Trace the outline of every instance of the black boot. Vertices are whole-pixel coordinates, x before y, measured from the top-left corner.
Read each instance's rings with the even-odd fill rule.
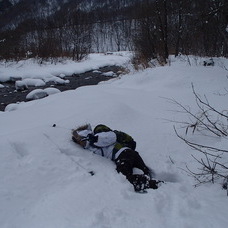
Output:
[[[164,183],[164,181],[162,181],[150,180],[149,183],[149,187],[147,188],[158,189],[156,188],[160,187],[161,183]]]
[[[134,190],[137,192],[145,192],[145,189],[149,188],[149,184],[150,178],[148,176],[144,175],[134,174],[136,175],[131,175],[131,176],[127,178],[132,184],[134,186]]]

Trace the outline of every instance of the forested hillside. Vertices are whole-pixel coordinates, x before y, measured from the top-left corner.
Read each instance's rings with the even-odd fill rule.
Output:
[[[148,60],[152,58],[158,58],[161,62],[165,62],[169,54],[173,54],[178,55],[179,53],[206,56],[228,56],[228,2],[225,0],[195,0],[191,1],[185,0],[112,0],[35,0],[1,0],[0,5],[0,59],[17,59],[35,57],[47,58],[60,57],[69,57],[75,60],[79,60],[91,52],[99,52],[132,50],[137,52],[137,56],[136,61]]]

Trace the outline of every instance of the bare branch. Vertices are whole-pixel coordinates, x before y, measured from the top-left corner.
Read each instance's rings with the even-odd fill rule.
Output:
[[[196,93],[194,89],[194,86],[192,82],[192,89],[195,96],[198,101],[209,108],[213,111],[221,116],[226,117],[224,118],[228,118],[228,115],[226,115],[221,112],[220,112],[214,108],[210,105],[207,99],[206,98],[207,102],[204,102]]]
[[[205,129],[206,129],[214,134],[219,137],[222,136],[219,133],[212,128],[209,127],[209,125],[204,123],[200,117],[198,117],[190,111],[190,107],[189,109],[184,106],[180,103],[175,100],[167,98],[167,100],[171,101],[175,104],[182,108],[185,112],[195,119],[196,121],[193,126],[192,124],[187,127],[190,127],[201,124],[201,125],[205,127]]]
[[[199,151],[203,153],[205,153],[205,151],[200,150],[202,149],[206,149],[214,152],[223,152],[228,153],[228,150],[216,148],[216,147],[207,146],[191,142],[179,135],[174,125],[174,130],[176,134],[178,137],[179,138],[185,142],[186,144]],[[216,156],[218,155],[214,155],[206,152],[207,154],[212,156]]]

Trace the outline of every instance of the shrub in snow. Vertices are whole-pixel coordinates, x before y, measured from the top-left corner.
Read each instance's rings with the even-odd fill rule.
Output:
[[[113,52],[106,52],[105,55],[113,55]]]
[[[215,183],[215,181],[222,179],[223,181],[223,186],[227,186],[228,180],[228,167],[227,156],[228,150],[221,145],[213,147],[213,146],[205,144],[202,142],[197,142],[193,140],[191,134],[191,137],[187,137],[188,132],[191,130],[193,135],[196,132],[210,138],[214,137],[220,140],[223,138],[227,141],[228,133],[228,110],[219,110],[212,106],[205,95],[203,100],[203,98],[195,92],[193,85],[192,84],[193,93],[195,97],[197,108],[198,106],[198,111],[196,114],[191,111],[191,109],[174,100],[168,99],[181,108],[182,112],[186,113],[190,117],[188,121],[183,122],[181,126],[185,128],[185,136],[183,136],[175,130],[177,136],[185,143],[193,149],[197,151],[202,155],[200,159],[192,155],[193,158],[199,163],[200,167],[198,171],[194,171],[190,170],[187,165],[187,172],[192,176],[193,176],[198,183],[196,185],[210,182]],[[227,193],[228,196],[228,190]]]
[[[203,61],[203,65],[206,66],[214,66],[214,62],[212,58],[209,58],[211,59],[205,60]]]

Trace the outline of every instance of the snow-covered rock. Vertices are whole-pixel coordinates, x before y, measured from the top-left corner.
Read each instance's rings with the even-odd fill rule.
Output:
[[[9,104],[6,106],[4,111],[7,112],[13,111],[18,110],[16,109],[20,106],[19,105],[18,103],[11,103],[13,104]]]
[[[48,94],[47,92],[46,92],[42,89],[36,89],[32,91],[28,94],[27,93],[26,99],[29,100],[34,100],[43,98],[49,95]]]
[[[48,77],[44,79],[46,83],[49,82],[54,82],[54,84],[57,84],[62,85],[70,83],[70,81],[69,80],[65,80],[59,77],[55,76],[50,76],[52,77]]]
[[[68,80],[64,80],[60,78],[57,78],[54,80],[55,84],[67,84],[71,82]]]
[[[0,84],[0,89],[6,87],[4,85]]]
[[[56,94],[56,93],[60,93],[61,91],[59,89],[53,88],[47,88],[43,89],[36,89],[32,91],[28,94],[27,93],[26,99],[29,100],[34,100],[43,98],[49,95]]]
[[[16,80],[15,85],[16,90],[20,91],[28,89],[28,85],[24,82],[26,81],[17,81]]]
[[[18,90],[23,90],[28,88],[29,86],[33,86],[37,87],[41,86],[45,86],[45,82],[43,80],[39,79],[32,79],[26,78],[28,79],[25,79],[18,81],[15,82],[15,88]]]
[[[93,73],[102,73],[102,72],[98,70],[94,70]]]
[[[45,82],[43,80],[39,79],[24,79],[23,82],[24,82],[28,85],[26,86],[37,86],[35,87],[41,86],[45,86]]]
[[[44,90],[48,95],[57,94],[55,93],[60,93],[61,91],[59,89],[55,88],[45,88]]]
[[[102,73],[102,75],[109,77],[113,77],[117,75],[112,71],[110,71],[108,72]]]
[[[67,77],[66,76],[66,75],[62,73],[58,76],[61,78]]]

